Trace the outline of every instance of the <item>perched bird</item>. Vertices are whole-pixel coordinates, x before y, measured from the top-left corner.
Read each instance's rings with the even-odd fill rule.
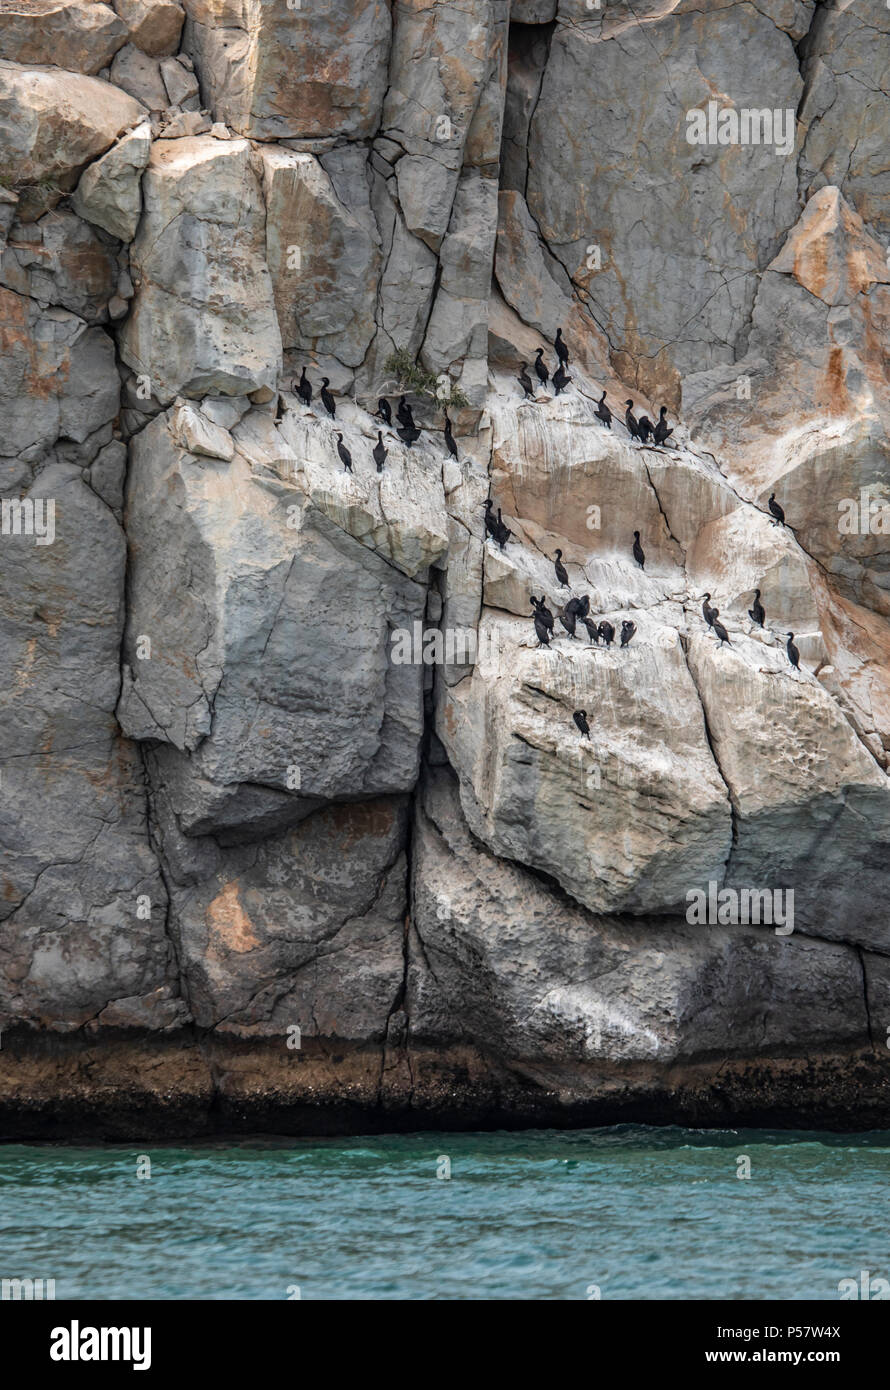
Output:
[[[648,442],[648,438],[650,434],[654,434],[654,427],[651,421],[647,415],[641,415],[638,421],[638,429],[641,440],[644,444]]]
[[[667,407],[663,405],[660,407],[659,418],[654,428],[653,436],[655,445],[659,446],[663,445],[668,437],[673,433],[673,428],[667,426]]]
[[[392,427],[392,413],[389,401],[382,397],[378,399],[378,407],[374,417],[382,420],[388,427]]]
[[[501,550],[503,551],[508,540],[513,533],[502,520],[501,509],[498,508],[496,527],[494,536]]]
[[[635,623],[629,620],[623,620],[621,630],[621,638],[620,647],[625,647],[629,644],[636,632],[636,627]]]
[[[586,616],[581,616],[581,620],[587,630],[590,640],[592,644],[597,644],[599,635],[599,628],[596,620]]]
[[[555,395],[558,396],[565,387],[570,383],[572,379],[565,371],[561,363],[552,379],[555,390]]]
[[[326,410],[332,418],[336,416],[336,407],[334,398],[332,394],[328,389],[329,379],[325,376],[322,380],[321,398]]]
[[[580,732],[582,737],[590,738],[590,734],[586,710],[578,710],[573,713],[573,720]]]
[[[755,624],[764,628],[765,616],[765,611],[760,599],[761,592],[759,588],[754,591],[754,601],[751,610],[748,611],[748,615]]]
[[[546,386],[549,379],[549,373],[547,368],[543,361],[543,355],[544,349],[539,347],[536,351],[535,358],[534,369],[542,385]]]
[[[606,620],[601,620],[599,624],[599,636],[606,646],[610,648],[615,636],[615,630],[613,625]]]
[[[538,638],[538,646],[546,646],[550,644],[550,629],[541,614],[540,610],[536,610],[533,619],[535,631]]]
[[[569,359],[569,354],[567,346],[562,337],[562,330],[559,326],[556,332],[556,336],[554,342],[554,349],[560,363],[563,367],[567,366]]]
[[[709,592],[703,595],[702,610],[704,619],[708,627],[712,626],[714,617],[719,610],[711,608],[709,602],[711,595]]]
[[[576,638],[576,616],[574,611],[569,610],[567,604],[558,614],[560,622],[563,627],[570,637]]]
[[[495,537],[497,533],[497,520],[493,513],[493,501],[489,496],[484,505],[484,517],[486,536],[490,536]]]
[[[411,406],[407,402],[404,393],[400,398],[396,412],[397,417],[400,423],[407,429],[415,429],[415,423]]]
[[[337,451],[346,471],[353,472],[352,457],[350,451],[342,442],[343,438],[343,434],[337,431]]]
[[[611,411],[605,403],[607,393],[604,391],[598,403],[595,414],[607,428],[611,429],[612,415]]]
[[[561,586],[568,587],[569,581],[568,574],[562,562],[562,553],[561,549],[557,549],[555,553],[554,567],[557,580]]]
[[[785,525],[785,513],[782,507],[775,499],[775,495],[773,492],[768,501],[768,506],[770,511],[775,519],[771,524],[776,525]]]
[[[551,611],[547,606],[543,597],[538,600],[535,595],[530,595],[531,604],[535,607],[536,612],[551,633],[554,627],[554,617]]]
[[[637,420],[632,411],[633,401],[629,398],[626,402],[625,422],[629,433],[632,439],[640,439],[641,437]]]
[[[397,429],[397,433],[399,437],[406,445],[409,449],[420,438],[421,430],[415,426],[408,426],[406,427]]]
[[[534,389],[530,378],[526,369],[526,363],[521,363],[518,380],[524,391],[524,398],[530,398],[534,399]]]
[[[303,403],[307,406],[311,405],[313,393],[312,386],[306,374],[306,368],[303,364],[301,371],[301,375],[299,380],[295,387],[296,394],[298,394]]]
[[[794,636],[794,632],[788,632],[786,646],[787,653],[791,666],[796,669],[800,669],[799,661],[800,657],[799,651],[793,640]]]
[[[725,627],[718,619],[719,609],[712,609],[713,616],[711,625],[719,640],[718,646],[724,644],[732,645]]]
[[[382,440],[382,432],[378,430],[377,435],[378,441],[373,450],[373,457],[376,464],[377,472],[381,474],[388,452]]]
[[[640,542],[640,531],[634,531],[634,543],[632,549],[633,557],[642,570],[644,569],[645,561],[645,555]]]
[[[458,459],[458,449],[452,432],[450,420],[446,410],[445,415],[444,436],[447,448],[452,457]]]
[[[569,599],[565,605],[566,612],[573,612],[577,618],[583,618],[589,613],[590,601],[588,594],[581,597],[573,597]]]

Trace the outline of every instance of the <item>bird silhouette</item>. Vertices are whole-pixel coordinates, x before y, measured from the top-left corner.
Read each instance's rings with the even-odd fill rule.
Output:
[[[759,588],[754,591],[754,601],[751,609],[748,611],[748,615],[755,624],[764,628],[765,616],[765,611],[760,599],[761,592]]]
[[[347,472],[353,472],[352,456],[349,450],[343,443],[343,433],[337,432],[337,452]]]
[[[590,733],[586,710],[578,710],[573,712],[573,720],[579,730],[582,737],[590,738]]]

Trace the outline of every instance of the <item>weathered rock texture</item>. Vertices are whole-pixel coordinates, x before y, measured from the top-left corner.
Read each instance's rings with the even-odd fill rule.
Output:
[[[588,6],[583,0],[340,0],[322,7],[279,0],[0,0],[0,579],[5,670],[0,768],[0,1137],[141,1136],[269,1128],[282,1132],[634,1120],[864,1127],[890,1124],[890,536],[887,12],[805,0]],[[561,326],[572,357],[567,391],[541,383],[527,402],[515,378]],[[411,447],[371,412],[406,388],[405,358],[417,364],[410,399],[424,433]],[[623,425],[625,399],[652,417],[666,404],[674,431],[665,448],[642,447]],[[566,601],[581,595],[617,635],[611,647],[559,622]],[[531,621],[531,593],[556,615],[552,642],[540,645]],[[510,533],[504,545],[486,536],[482,511],[490,496]],[[604,390],[616,416],[608,431],[594,412]],[[333,420],[317,395],[324,376],[337,396]],[[304,366],[316,392],[309,406],[295,392]],[[446,404],[458,443],[453,457],[442,436]],[[707,593],[729,641],[704,622]]]

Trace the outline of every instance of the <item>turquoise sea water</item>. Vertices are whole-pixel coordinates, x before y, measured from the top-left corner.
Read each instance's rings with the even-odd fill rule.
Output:
[[[887,1200],[890,1175],[890,1133],[848,1136],[758,1131],[698,1131],[622,1126],[602,1130],[437,1134],[278,1141],[261,1139],[178,1147],[0,1146],[0,1277],[55,1278],[57,1298],[286,1299],[297,1292],[302,1299],[588,1299],[598,1286],[602,1299],[838,1299],[838,1281],[868,1272],[890,1278]],[[151,1158],[151,1178],[137,1178],[140,1154]],[[742,1156],[750,1159],[751,1179],[737,1178]]]

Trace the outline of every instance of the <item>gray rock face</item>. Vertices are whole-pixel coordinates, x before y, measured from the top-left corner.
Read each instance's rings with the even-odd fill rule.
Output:
[[[571,1070],[588,1063],[655,1061],[666,1064],[713,1051],[726,1058],[765,1048],[817,1051],[842,1039],[847,1046],[862,1045],[869,1032],[856,950],[801,938],[783,939],[753,928],[599,918],[554,895],[529,873],[484,851],[467,831],[454,781],[441,770],[425,784],[418,811],[416,892],[407,1007],[412,1036],[418,1045],[443,1044],[469,1035],[494,1052],[541,1068],[556,1062]],[[573,1086],[583,1094],[586,1080],[576,1072]],[[726,1017],[733,1018],[732,1036],[727,1036]]]
[[[254,845],[225,850],[209,849],[210,861],[199,881],[173,884],[171,925],[194,1015],[199,1025],[242,1038],[268,1038],[287,1048],[289,1027],[308,1038],[384,1039],[388,1017],[403,985],[406,899],[406,808],[403,800],[390,798],[324,810],[282,835]]]
[[[281,341],[264,254],[264,212],[260,185],[250,163],[250,148],[246,141],[221,142],[208,136],[154,143],[143,183],[146,211],[130,254],[138,294],[121,336],[121,355],[133,371],[150,379],[152,395],[166,404],[180,394],[199,396],[208,393],[240,395],[275,384],[281,356]]]
[[[0,60],[0,170],[21,195],[18,213],[20,220],[30,220],[56,204],[62,193],[72,189],[85,165],[106,151],[115,139],[144,115],[144,109],[127,94],[100,80],[50,67],[28,68]]]
[[[5,0],[0,16],[0,57],[21,64],[50,64],[75,72],[95,74],[108,65],[116,51],[126,42],[127,29],[111,7],[96,0]]]
[[[346,476],[335,455],[331,431],[318,423],[281,438],[269,416],[253,411],[233,431],[235,456],[228,462],[185,451],[179,409],[153,421],[134,441],[127,507],[132,573],[123,691],[118,717],[128,735],[167,742],[181,754],[168,769],[180,824],[190,833],[228,832],[272,819],[297,820],[323,802],[409,790],[416,779],[422,726],[420,666],[390,660],[389,631],[411,631],[424,612],[425,588],[396,565],[413,570],[442,554],[447,540],[430,525],[426,551],[404,552],[399,539],[398,497],[383,485]],[[421,515],[408,510],[403,526],[418,538]]]
[[[636,1120],[885,1125],[890,795],[890,516],[885,15],[804,0],[589,6],[583,0],[290,4],[285,0],[8,0],[0,17],[0,633],[7,679],[0,705],[0,1024],[21,1050],[0,1049],[0,1107],[29,1138],[58,1133],[52,1114],[134,1115],[128,1135],[230,1123],[275,1128]],[[516,374],[540,349],[551,373],[557,327],[571,352],[567,391],[537,381],[527,401]],[[622,420],[625,400],[654,419],[664,402],[673,433],[661,449],[633,442]],[[424,429],[411,447],[373,411],[404,392]],[[593,640],[563,607],[583,595],[617,640]],[[531,622],[532,593],[555,615],[545,642]],[[718,608],[728,641],[704,621],[703,594]],[[315,393],[308,408],[292,388],[304,365]],[[336,395],[334,419],[318,397],[323,376]],[[594,411],[604,392],[615,417],[607,430]],[[507,535],[485,534],[488,499]],[[727,910],[704,922],[695,913],[714,899]]]
[[[187,0],[186,49],[195,61],[206,103],[213,109],[215,119],[226,123],[239,133],[259,140],[337,135],[357,140],[375,133],[386,84],[390,28],[390,8],[381,0],[338,0],[317,11],[305,6],[289,8],[285,0],[266,0],[261,8],[242,0]]]
[[[22,1020],[64,1031],[79,1027],[115,999],[149,994],[167,981],[171,960],[165,932],[166,894],[147,836],[145,796],[138,752],[119,738],[113,715],[119,682],[118,653],[123,620],[124,536],[109,510],[80,479],[78,469],[51,463],[24,495],[54,505],[54,528],[50,544],[25,533],[3,535],[2,595],[6,657],[14,676],[3,697],[2,834],[2,954],[0,968],[0,1013],[5,1027]]]
[[[645,391],[675,387],[678,375],[732,360],[750,315],[758,276],[798,213],[793,119],[803,88],[792,41],[751,5],[732,10],[732,41],[728,43],[726,10],[670,12],[641,26],[604,10],[601,17],[578,6],[579,17],[554,33],[528,140],[528,206],[550,250],[559,258],[611,341],[615,368]],[[716,91],[737,109],[790,111],[791,152],[777,155],[777,144],[689,144],[686,112],[706,108]],[[625,88],[633,99],[616,101],[614,93]],[[650,219],[658,221],[658,238],[651,237]],[[638,218],[641,205],[652,215]],[[715,219],[715,205],[726,211]]]
[[[81,216],[125,242],[131,242],[135,235],[142,209],[141,177],[149,159],[151,144],[151,131],[149,123],[143,123],[124,137],[103,156],[85,169],[72,198],[72,205]]]

